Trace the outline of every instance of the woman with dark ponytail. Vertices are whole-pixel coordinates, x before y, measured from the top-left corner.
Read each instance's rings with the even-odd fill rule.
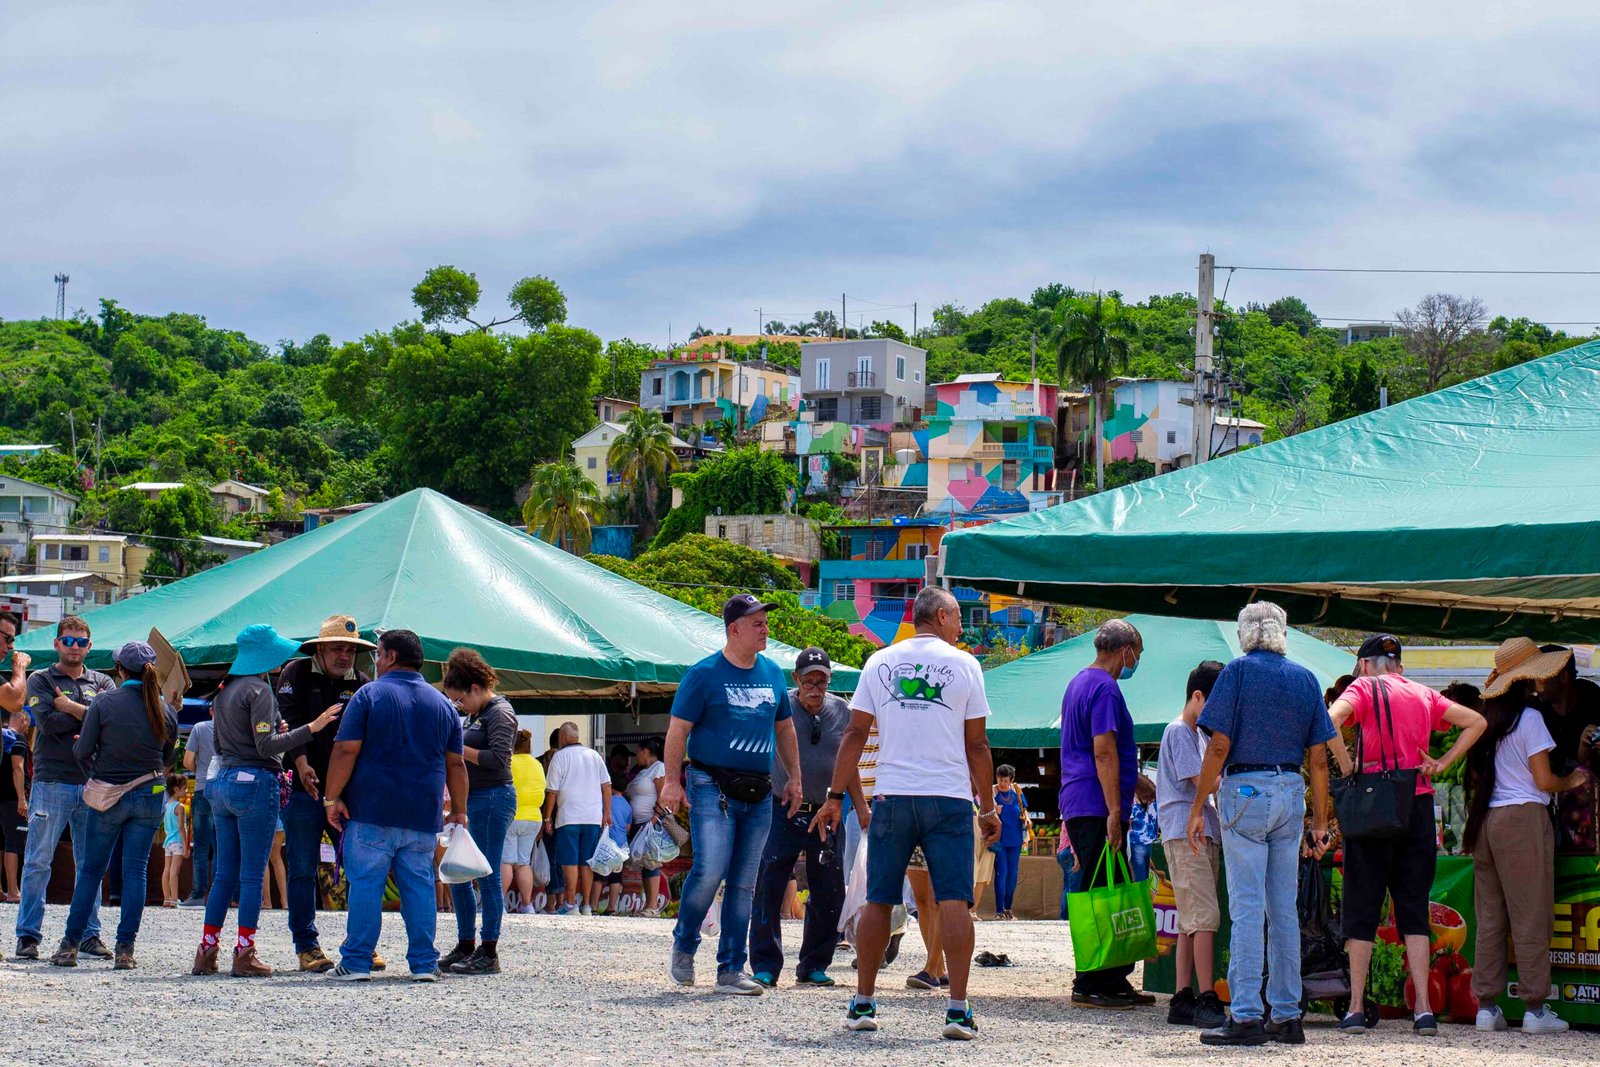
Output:
[[[1469,751],[1466,768],[1468,816],[1463,838],[1464,849],[1473,856],[1477,928],[1473,991],[1480,1004],[1475,1027],[1487,1031],[1505,1030],[1507,1023],[1495,1001],[1506,987],[1508,938],[1518,963],[1518,997],[1524,1001],[1523,1034],[1558,1033],[1569,1028],[1545,1003],[1551,989],[1549,952],[1554,902],[1554,834],[1548,810],[1552,794],[1581,787],[1590,777],[1582,767],[1563,777],[1552,773],[1549,754],[1556,746],[1540,712],[1530,707],[1533,683],[1563,671],[1571,652],[1544,653],[1526,637],[1506,640],[1495,653],[1495,666],[1482,691],[1487,728],[1479,744]]]
[[[151,845],[162,820],[166,769],[171,765],[178,734],[177,714],[162,700],[152,647],[141,641],[124,644],[113,656],[118,687],[101,693],[88,705],[73,755],[90,770],[89,784],[84,787],[85,803],[89,806],[83,870],[78,870],[64,937],[51,962],[58,966],[77,966],[78,946],[84,935],[90,913],[118,841],[122,843],[122,873],[124,892],[114,951],[114,970],[134,969],[134,944],[141,924]]]

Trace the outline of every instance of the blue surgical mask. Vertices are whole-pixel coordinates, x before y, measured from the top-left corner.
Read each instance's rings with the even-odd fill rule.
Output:
[[[1135,675],[1138,665],[1137,659],[1131,666],[1124,666],[1119,673],[1119,680],[1126,680],[1130,679]]]

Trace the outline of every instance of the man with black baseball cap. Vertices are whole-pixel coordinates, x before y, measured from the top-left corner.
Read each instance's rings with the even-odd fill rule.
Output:
[[[676,691],[665,748],[666,773],[660,800],[663,811],[674,814],[686,797],[682,780],[685,755],[692,761],[686,775],[694,862],[683,889],[669,970],[671,979],[680,986],[694,985],[694,958],[701,939],[701,925],[713,903],[719,883],[725,882],[715,991],[744,996],[760,995],[764,988],[745,974],[752,898],[764,848],[773,819],[773,765],[775,752],[786,776],[777,801],[792,817],[800,809],[802,780],[795,726],[783,671],[762,653],[768,638],[767,612],[776,606],[747,593],[730,597],[723,607],[726,646],[689,668]]]
[[[825,803],[838,753],[851,717],[846,700],[828,692],[832,661],[824,650],[812,645],[797,655],[794,672],[796,687],[788,692],[798,743],[803,803],[793,814],[780,800],[773,803],[770,830],[755,893],[750,942],[750,963],[753,980],[768,989],[776,985],[784,963],[781,936],[782,903],[798,857],[804,854],[809,892],[796,980],[802,985],[832,986],[835,982],[827,975],[838,941],[838,923],[846,886],[839,841],[827,840],[820,831],[808,828],[813,816]],[[866,812],[858,777],[848,787],[857,813]],[[781,766],[774,769],[774,788],[781,793],[789,781]]]

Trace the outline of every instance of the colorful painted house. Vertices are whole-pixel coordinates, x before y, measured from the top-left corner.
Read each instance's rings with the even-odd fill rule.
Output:
[[[1147,379],[1120,379],[1115,382],[1102,437],[1106,461],[1144,459],[1152,463],[1157,474],[1192,465],[1194,425],[1193,385],[1182,381]],[[1212,457],[1262,443],[1266,427],[1261,423],[1240,417],[1218,418],[1213,429]]]
[[[888,524],[827,527],[838,538],[848,558],[820,562],[818,607],[824,614],[847,623],[851,632],[881,647],[914,633],[910,615],[914,598],[925,585],[947,525],[940,521],[901,517]],[[963,642],[975,652],[985,652],[1002,638],[1011,644],[1039,645],[1041,636],[1042,609],[1030,602],[988,594],[959,585],[951,590],[960,604],[965,628]]]
[[[919,443],[927,461],[927,513],[1024,512],[1060,501],[1054,485],[1057,386],[1038,383],[1004,381],[999,373],[962,375],[954,381],[935,385],[936,408]]]
[[[737,418],[749,425],[761,421],[771,404],[795,405],[800,392],[800,377],[793,369],[758,360],[738,361],[709,352],[687,352],[676,358],[657,360],[641,374],[641,407],[661,412],[664,418],[680,432],[690,426],[701,426],[722,417]]]

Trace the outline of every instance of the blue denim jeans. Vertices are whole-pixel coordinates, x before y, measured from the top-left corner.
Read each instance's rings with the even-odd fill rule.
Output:
[[[838,848],[843,843],[832,833],[824,843],[819,831],[809,831],[810,815],[803,813],[790,818],[780,800],[771,801],[771,824],[761,865],[751,919],[750,970],[777,976],[782,970],[784,957],[781,932],[783,900],[798,857],[804,854],[810,898],[807,904],[796,974],[803,976],[826,970],[831,965],[839,938],[838,925],[845,892],[844,873]]]
[[[217,848],[216,866],[205,909],[205,924],[222,927],[232,900],[238,899],[238,926],[252,930],[258,926],[264,877],[279,814],[279,785],[276,776],[263,768],[222,768],[205,789],[213,810]]]
[[[1008,846],[998,844],[994,847],[995,857],[995,879],[994,884],[995,908],[998,913],[1011,910],[1020,869],[1022,845]]]
[[[408,936],[407,963],[412,974],[432,973],[440,956],[435,947],[437,900],[435,895],[433,861],[438,836],[433,833],[352,821],[347,824],[343,839],[343,867],[348,883],[347,934],[341,948],[341,964],[354,973],[369,973],[381,930],[383,897],[387,879],[392,872],[399,893],[402,917]]]
[[[192,851],[192,883],[190,897],[203,900],[209,890],[215,857],[215,829],[211,806],[205,792],[201,789],[194,792],[191,805]]]
[[[81,801],[81,785],[53,782],[33,781],[29,795],[30,811],[20,890],[20,901],[15,931],[17,938],[41,939],[46,897],[53,861],[60,838],[70,825],[75,870],[81,874],[85,868],[85,845],[88,835],[87,822],[91,809]],[[99,909],[99,879],[94,884],[95,891],[83,938],[100,936]]]
[[[1300,932],[1297,911],[1297,876],[1305,810],[1304,781],[1298,773],[1248,772],[1224,777],[1218,796],[1232,933],[1228,978],[1232,994],[1231,1015],[1242,1021],[1263,1019],[1264,1009],[1261,996],[1263,963],[1267,970],[1266,992],[1273,1020],[1281,1022],[1300,1017],[1301,977]]]
[[[469,791],[467,800],[468,828],[473,841],[483,853],[490,867],[490,874],[475,881],[483,904],[482,941],[498,941],[505,905],[501,868],[507,834],[515,814],[517,802],[515,786],[508,784]],[[477,916],[472,883],[458,883],[450,886],[458,928],[458,939],[463,942],[472,941],[477,933]]]
[[[674,949],[694,955],[701,941],[701,926],[714,901],[719,884],[726,882],[720,920],[721,927],[717,957],[718,974],[742,970],[747,960],[750,918],[755,885],[772,818],[770,800],[748,803],[724,797],[714,780],[704,771],[691,767],[686,776],[686,795],[691,807],[690,817],[693,863],[683,888],[679,915],[674,932]]]
[[[103,812],[87,809],[85,860],[75,884],[65,932],[66,940],[77,943],[86,938],[90,914],[97,907],[101,880],[105,877],[118,841],[123,845],[121,852],[123,892],[115,944],[132,946],[139,931],[146,899],[148,865],[153,839],[162,822],[164,792],[154,792],[159,783],[150,782],[136,787],[121,797],[115,805]]]
[[[322,803],[295,789],[280,815],[285,834],[285,850],[288,922],[296,953],[303,952],[319,946],[319,935],[315,919],[319,895],[318,878],[323,832],[327,831],[335,845],[340,841],[339,832],[328,825]]]

